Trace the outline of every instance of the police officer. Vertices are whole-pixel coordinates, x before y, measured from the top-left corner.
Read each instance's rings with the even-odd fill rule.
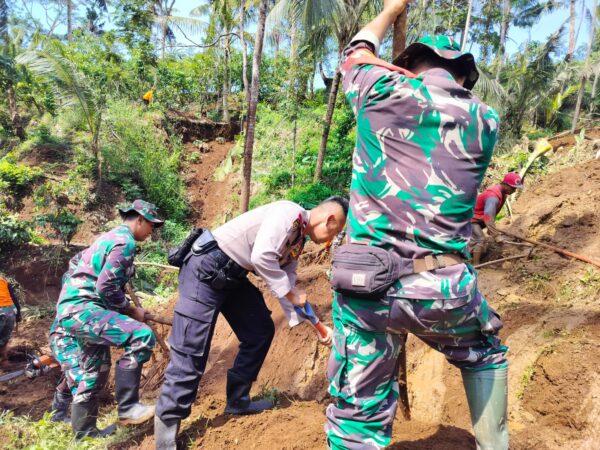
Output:
[[[246,212],[212,232],[206,230],[196,239],[180,270],[179,279],[179,299],[175,307],[172,331],[170,338],[171,358],[165,373],[165,379],[157,405],[155,420],[155,440],[157,449],[175,449],[177,432],[181,420],[189,416],[208,357],[211,341],[218,314],[222,313],[240,341],[239,351],[232,368],[228,370],[226,390],[227,398],[226,413],[240,415],[260,412],[275,406],[269,400],[251,401],[249,394],[269,349],[274,333],[274,325],[261,293],[246,277],[249,271],[261,277],[282,304],[305,305],[307,294],[296,286],[296,267],[307,235],[314,243],[325,243],[341,231],[345,224],[348,207],[347,200],[340,197],[331,197],[309,211],[290,201],[279,201]],[[329,345],[331,341],[331,329],[329,335],[320,342]],[[289,308],[283,307],[289,319]]]
[[[123,288],[134,273],[133,261],[136,251],[136,241],[143,241],[149,237],[155,227],[161,226],[163,221],[158,219],[155,205],[137,199],[130,207],[119,210],[124,223],[102,235],[88,248],[81,253],[63,280],[63,285],[57,305],[57,315],[50,332],[50,347],[55,358],[59,362],[73,397],[71,408],[71,424],[77,438],[105,436],[114,430],[114,426],[104,430],[98,430],[96,423],[98,411],[98,393],[106,383],[110,367],[110,346],[116,346],[125,350],[117,363],[115,374],[115,392],[118,405],[118,423],[123,424],[138,424],[150,419],[154,413],[154,407],[139,403],[139,388],[142,366],[150,357],[155,341],[155,337],[149,327],[143,323],[145,312],[142,308],[132,307],[125,295]],[[64,396],[60,400],[64,403],[69,400]]]

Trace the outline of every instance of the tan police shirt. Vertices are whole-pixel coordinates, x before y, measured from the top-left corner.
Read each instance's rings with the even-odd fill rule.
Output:
[[[260,276],[278,299],[285,297],[295,285],[297,277],[296,272],[299,257],[302,251],[304,243],[304,228],[309,218],[309,212],[294,202],[288,201],[278,201],[254,209],[235,218],[212,232],[221,250],[242,267]]]

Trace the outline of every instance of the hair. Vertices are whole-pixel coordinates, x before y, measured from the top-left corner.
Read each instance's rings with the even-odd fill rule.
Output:
[[[412,70],[421,65],[427,66],[429,68],[440,68],[445,70],[451,74],[456,79],[462,76],[467,77],[469,76],[464,67],[464,66],[460,60],[448,60],[441,57],[432,51],[424,51],[415,56],[414,59],[410,60],[407,69]]]
[[[125,222],[132,220],[136,220],[137,218],[141,216],[138,212],[134,210],[129,210],[131,211],[123,212],[119,212],[122,220]]]
[[[321,202],[319,206],[329,203],[334,203],[341,207],[345,216],[347,216],[348,215],[349,203],[348,199],[345,198],[340,196],[332,196],[328,198]]]

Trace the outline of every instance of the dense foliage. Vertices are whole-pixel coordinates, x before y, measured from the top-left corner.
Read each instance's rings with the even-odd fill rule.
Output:
[[[201,160],[199,151],[188,152],[166,117],[174,111],[194,118],[228,122],[243,121],[248,104],[252,62],[257,6],[237,0],[200,0],[190,15],[180,16],[171,3],[151,0],[117,0],[74,3],[73,17],[66,17],[65,8],[53,8],[54,1],[25,0],[19,5],[0,0],[0,88],[4,94],[0,99],[0,231],[15,242],[25,241],[32,230],[15,219],[26,195],[32,194],[35,222],[67,244],[78,228],[81,212],[141,197],[157,204],[174,225],[186,228],[190,210],[181,173],[187,164]],[[348,193],[355,131],[353,114],[342,94],[332,96],[339,53],[353,33],[380,11],[382,1],[322,0],[315,2],[280,0],[271,3],[265,53],[260,64],[260,80],[252,181],[252,206],[283,197],[311,206],[328,195]],[[598,88],[600,44],[597,11],[585,5],[566,25],[526,40],[507,50],[515,29],[526,30],[565,5],[537,0],[503,1],[436,0],[414,3],[409,11],[407,39],[411,43],[427,33],[443,33],[455,38],[478,56],[482,76],[475,92],[499,111],[502,121],[500,151],[516,162],[527,159],[530,147],[519,145],[524,134],[533,140],[574,126],[588,128],[597,122],[600,99]],[[239,171],[244,135],[215,175],[222,178]],[[576,42],[566,36],[566,28],[590,35]],[[390,58],[390,43],[387,39],[382,45],[382,57]],[[152,92],[153,101],[147,106],[140,101],[146,92]],[[43,8],[45,19],[28,13],[34,8]],[[320,155],[324,155],[322,168],[316,166]]]

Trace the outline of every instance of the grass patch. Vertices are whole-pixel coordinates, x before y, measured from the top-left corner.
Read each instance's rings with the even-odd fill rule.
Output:
[[[56,423],[51,421],[51,413],[45,413],[41,420],[36,421],[27,416],[18,416],[9,411],[2,411],[0,415],[0,437],[3,441],[3,448],[7,450],[19,449],[32,450],[104,450],[115,444],[126,441],[131,432],[127,429],[122,427],[118,428],[117,432],[109,437],[101,439],[85,439],[81,441],[75,441],[70,425],[65,423]],[[99,428],[103,428],[116,421],[116,409],[109,414],[100,416],[98,423]]]
[[[527,388],[530,383],[533,379],[536,372],[535,365],[530,365],[524,370],[519,387],[517,393],[517,397],[519,400],[523,400],[524,395]]]

